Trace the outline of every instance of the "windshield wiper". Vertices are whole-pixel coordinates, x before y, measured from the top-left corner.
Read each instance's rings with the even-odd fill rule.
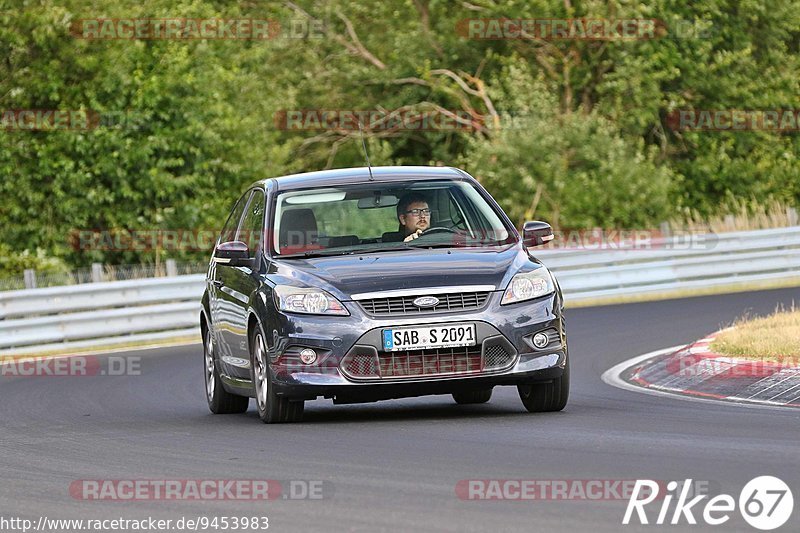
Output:
[[[441,242],[425,243],[414,243],[414,241],[410,241],[408,244],[409,247],[420,249],[429,248],[460,248],[465,246],[452,243]]]
[[[401,245],[403,246],[382,247],[357,250],[354,250],[348,253],[356,255],[362,254],[383,252],[406,251],[411,248],[407,245]]]
[[[353,251],[341,250],[313,250],[305,252],[285,255],[280,255],[276,257],[283,259],[300,259],[318,257],[331,256],[346,255],[350,255]]]
[[[348,250],[338,250],[334,249],[322,250],[312,250],[301,253],[277,256],[281,259],[291,259],[308,258],[332,256],[347,255],[357,255],[370,253],[400,251],[411,249],[407,244],[403,246],[396,246],[364,249]]]

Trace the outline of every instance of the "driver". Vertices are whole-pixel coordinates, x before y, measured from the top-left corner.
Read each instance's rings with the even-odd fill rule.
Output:
[[[419,237],[419,235],[430,227],[430,216],[431,212],[426,199],[421,193],[411,192],[403,196],[397,204],[397,214],[400,225],[400,232],[404,242],[408,242]]]

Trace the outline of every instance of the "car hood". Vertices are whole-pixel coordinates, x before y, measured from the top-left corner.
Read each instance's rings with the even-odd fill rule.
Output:
[[[338,299],[349,300],[353,294],[393,290],[472,285],[492,285],[497,290],[503,290],[516,272],[527,265],[526,270],[541,266],[519,245],[501,248],[465,249],[424,249],[394,252],[285,260],[276,262],[277,269],[273,281],[277,283],[290,283],[308,286],[317,286],[332,292]]]

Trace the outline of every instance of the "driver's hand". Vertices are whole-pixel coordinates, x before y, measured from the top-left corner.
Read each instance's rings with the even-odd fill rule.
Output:
[[[417,239],[422,232],[423,231],[418,229],[417,231],[411,234],[405,238],[403,242],[409,242],[412,240]]]

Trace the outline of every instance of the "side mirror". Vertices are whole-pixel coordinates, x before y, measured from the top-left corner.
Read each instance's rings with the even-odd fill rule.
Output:
[[[214,255],[214,261],[218,263],[230,266],[244,266],[251,267],[253,262],[250,257],[250,253],[247,244],[241,241],[231,241],[220,243],[215,250]]]
[[[548,223],[540,221],[527,221],[523,227],[523,244],[528,247],[539,246],[544,244],[554,239],[554,235],[551,227]]]

